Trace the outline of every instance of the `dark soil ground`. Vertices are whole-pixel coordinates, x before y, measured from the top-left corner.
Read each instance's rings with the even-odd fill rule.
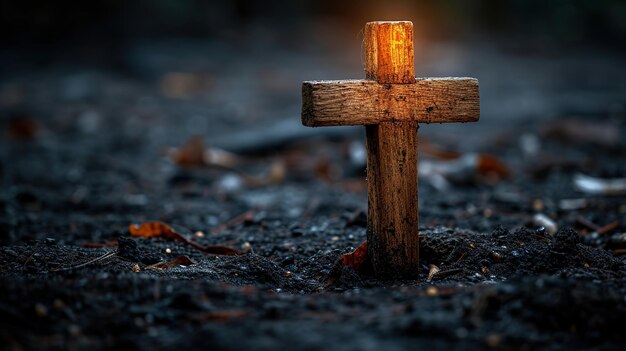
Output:
[[[626,115],[623,108],[597,109],[591,100],[583,114],[562,110],[544,118],[488,120],[483,129],[473,126],[465,144],[462,126],[454,126],[462,135],[429,134],[430,126],[421,127],[421,163],[446,161],[432,146],[465,155],[468,150],[499,159],[455,174],[445,186],[425,176],[420,178],[421,261],[419,281],[382,281],[336,265],[339,258],[365,241],[366,189],[360,131],[331,135],[321,131],[289,138],[294,129],[270,134],[260,120],[265,114],[297,121],[298,84],[285,84],[271,71],[248,78],[262,86],[236,80],[246,63],[236,62],[222,72],[209,70],[207,81],[174,74],[159,80],[157,73],[138,70],[129,58],[131,74],[88,68],[68,71],[65,67],[41,68],[28,75],[14,75],[2,83],[2,134],[0,154],[0,341],[6,349],[128,348],[132,349],[309,350],[328,348],[339,350],[460,349],[624,349],[626,305],[626,195],[592,195],[575,190],[574,177],[580,173],[603,178],[626,177]],[[229,139],[250,141],[236,152],[234,165],[183,166],[172,161],[171,147],[179,147],[193,134],[205,135],[207,146],[226,145]],[[161,220],[202,245],[224,245],[246,253],[240,256],[208,255],[180,242],[130,237],[129,224]],[[185,255],[194,263],[155,270],[150,265]],[[221,93],[222,86],[240,89],[237,97]],[[542,213],[555,223],[532,219]],[[110,257],[80,266],[109,252]],[[440,271],[427,281],[434,264]]]

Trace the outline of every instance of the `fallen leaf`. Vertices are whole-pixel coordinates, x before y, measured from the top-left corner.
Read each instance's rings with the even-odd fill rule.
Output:
[[[480,154],[478,158],[477,165],[477,169],[480,174],[487,176],[494,175],[501,179],[509,177],[509,170],[507,166],[501,161],[497,158],[491,155],[485,154]]]
[[[343,256],[340,260],[342,267],[349,267],[353,268],[358,273],[364,266],[367,260],[367,246],[368,248],[367,241],[363,243],[352,252]]]
[[[509,176],[509,169],[504,163],[494,156],[486,154],[467,153],[455,159],[436,160],[428,159],[421,161],[418,166],[418,175],[426,179],[436,188],[441,191],[449,190],[451,183],[462,184],[472,183],[480,180],[494,182],[498,181]]]
[[[175,232],[173,228],[166,224],[161,222],[147,222],[139,225],[137,224],[131,224],[129,227],[129,231],[132,237],[137,237],[152,238],[156,237],[161,238],[168,240],[175,240],[183,242],[187,242],[187,239],[181,235]]]
[[[241,253],[234,249],[218,245],[211,245],[205,246],[189,239],[183,235],[175,231],[173,228],[166,224],[161,222],[147,222],[139,225],[135,224],[129,225],[129,231],[132,237],[155,238],[160,238],[166,240],[177,241],[193,247],[199,250],[209,254],[234,256],[241,255]]]
[[[227,168],[234,168],[243,164],[247,161],[244,158],[238,155],[219,148],[213,147],[209,147],[204,150],[204,160],[205,164],[213,166],[217,166]]]
[[[212,84],[211,77],[206,74],[200,73],[176,72],[171,72],[166,74],[161,78],[160,87],[163,95],[169,98],[173,98],[184,99],[189,98],[210,88]]]
[[[20,115],[15,117],[10,120],[7,128],[8,134],[11,138],[23,140],[28,140],[32,139],[36,136],[39,131],[40,127],[38,122],[34,119],[30,117]]]
[[[329,286],[334,284],[338,280],[339,280],[345,267],[349,267],[359,274],[371,274],[371,266],[367,254],[367,240],[352,252],[344,255],[337,261],[326,278],[326,285]]]
[[[182,146],[179,148],[172,148],[169,152],[169,156],[172,162],[178,165],[183,166],[205,166],[204,155],[205,145],[203,137],[199,136],[193,136]]]
[[[280,184],[285,180],[287,171],[284,163],[281,159],[277,159],[272,162],[269,168],[264,172],[258,175],[243,175],[244,182],[246,186],[251,187],[260,187],[269,185]]]
[[[248,313],[244,310],[240,309],[224,309],[226,310],[221,310],[198,313],[190,315],[191,319],[198,321],[226,321],[236,319],[241,319],[247,317]]]
[[[179,256],[171,261],[165,262],[161,262],[151,265],[145,267],[145,269],[158,270],[163,270],[173,268],[180,266],[188,266],[197,263],[191,259],[187,256]]]
[[[421,137],[420,142],[420,152],[425,154],[434,158],[445,160],[451,160],[456,159],[462,156],[459,152],[443,148]]]
[[[244,159],[237,155],[221,149],[212,147],[207,147],[202,136],[197,135],[190,137],[180,148],[172,148],[168,150],[168,156],[172,162],[180,166],[189,167],[216,166],[231,169],[236,167],[244,163]]]

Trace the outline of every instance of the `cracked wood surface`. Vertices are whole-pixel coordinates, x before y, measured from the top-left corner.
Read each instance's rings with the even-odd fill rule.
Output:
[[[478,79],[470,78],[427,78],[418,80],[413,84],[381,84],[375,81],[369,80],[308,81],[303,83],[302,90],[303,101],[302,122],[307,126],[372,125],[384,122],[409,121],[421,123],[469,122],[478,121],[480,112]]]
[[[414,62],[413,25],[411,21],[378,21],[376,22],[368,22],[365,27],[364,34],[365,68],[366,74],[366,78],[382,83],[415,83]]]

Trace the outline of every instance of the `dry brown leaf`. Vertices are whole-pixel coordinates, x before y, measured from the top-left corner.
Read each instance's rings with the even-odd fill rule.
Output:
[[[368,246],[367,241],[363,243],[352,252],[343,256],[340,260],[342,267],[349,267],[353,268],[356,272],[360,272],[365,266],[367,259],[367,248]]]
[[[477,165],[477,169],[480,174],[489,176],[490,175],[494,175],[501,179],[508,177],[510,173],[508,167],[501,161],[497,158],[493,156],[485,154],[480,154],[478,158]]]
[[[444,160],[451,160],[456,159],[462,156],[458,151],[451,150],[443,148],[427,140],[422,137],[420,140],[420,152],[431,157]]]
[[[232,256],[241,255],[241,253],[234,249],[218,245],[213,245],[205,246],[191,240],[174,230],[173,228],[166,224],[161,222],[147,222],[142,224],[133,224],[129,225],[129,231],[132,237],[155,238],[160,238],[166,240],[178,241],[193,247],[206,253],[218,255],[227,255]]]
[[[241,319],[247,317],[248,313],[244,310],[240,309],[227,309],[223,310],[219,310],[215,311],[203,312],[190,315],[192,319],[198,321],[225,321],[237,319]]]
[[[169,152],[169,156],[172,161],[176,164],[182,166],[205,166],[204,156],[205,146],[204,139],[200,136],[193,136],[182,146],[179,148],[174,148]]]
[[[493,156],[485,154],[467,153],[456,159],[437,160],[427,159],[420,162],[418,168],[418,172],[421,177],[426,179],[436,188],[441,191],[445,191],[449,189],[452,183],[461,184],[473,182],[481,179],[490,183],[494,183],[509,176],[509,168],[501,161]]]
[[[238,166],[244,163],[244,159],[237,155],[222,149],[211,147],[207,147],[202,136],[191,136],[180,148],[171,148],[168,152],[168,157],[176,164],[180,166],[189,167],[216,166],[230,169]]]
[[[259,175],[244,175],[243,178],[246,186],[251,187],[259,187],[278,184],[282,183],[285,179],[287,174],[285,163],[280,159],[276,159],[265,172]]]
[[[160,87],[163,95],[169,98],[177,98],[182,99],[189,98],[211,87],[211,80],[208,75],[201,73],[175,72],[170,72],[161,77]]]
[[[9,137],[16,139],[24,140],[28,140],[32,139],[36,136],[39,131],[40,127],[38,122],[34,119],[27,116],[20,116],[10,119],[7,130]]]
[[[132,237],[137,237],[152,238],[156,237],[161,238],[168,240],[175,240],[185,242],[188,240],[179,234],[175,232],[173,228],[166,224],[161,222],[147,222],[139,225],[137,224],[131,224],[129,227],[129,231]]]
[[[367,250],[368,244],[366,240],[352,252],[344,255],[336,262],[326,279],[326,285],[329,286],[334,284],[341,276],[345,267],[349,267],[359,274],[363,274],[367,275],[372,273],[372,268],[367,255]]]

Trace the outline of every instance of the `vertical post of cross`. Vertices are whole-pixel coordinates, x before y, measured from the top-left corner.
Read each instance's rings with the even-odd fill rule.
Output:
[[[368,218],[367,236],[368,244],[368,255],[372,263],[375,275],[379,277],[417,277],[419,270],[418,199],[417,150],[418,143],[417,134],[418,124],[414,119],[405,121],[388,121],[366,126],[367,144]],[[382,84],[415,84],[413,37],[413,27],[412,22],[371,22],[366,24],[364,35],[365,63],[366,78]]]

